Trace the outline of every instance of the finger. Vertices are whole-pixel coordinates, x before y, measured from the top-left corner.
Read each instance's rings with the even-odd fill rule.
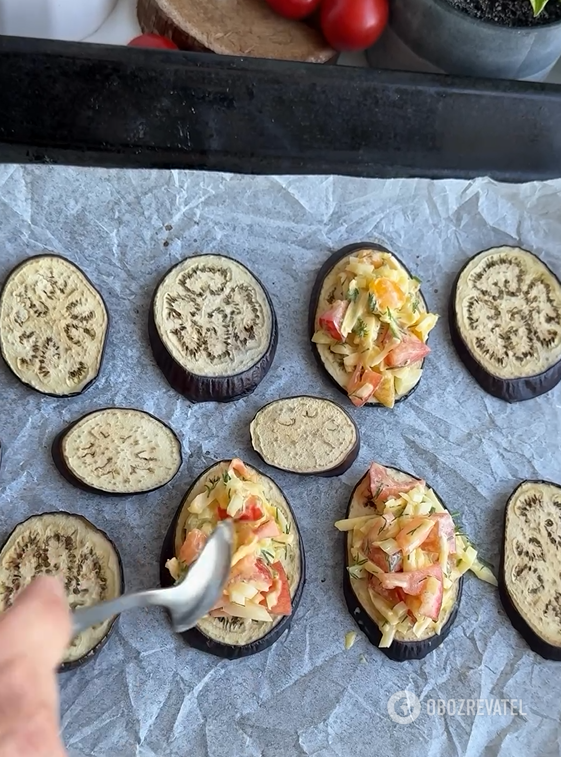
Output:
[[[63,584],[57,577],[39,576],[21,592],[10,609],[6,611],[0,619],[0,629],[3,641],[0,650],[0,658],[12,657],[22,653],[29,657],[40,658],[40,663],[43,667],[54,668],[59,665],[71,637],[71,619]]]

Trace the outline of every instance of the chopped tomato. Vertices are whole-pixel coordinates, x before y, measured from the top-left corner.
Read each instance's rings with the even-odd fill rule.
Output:
[[[420,361],[426,357],[431,351],[428,346],[414,335],[404,335],[400,343],[395,346],[388,354],[385,359],[386,365],[391,368],[404,367]]]
[[[419,612],[422,615],[430,618],[435,621],[438,620],[442,605],[443,593],[443,582],[435,577],[429,577],[426,581],[420,597],[421,601]]]
[[[229,583],[233,583],[237,580],[241,580],[249,582],[255,582],[259,584],[258,588],[260,591],[263,584],[263,591],[269,590],[273,583],[273,579],[271,569],[261,560],[253,554],[244,557],[232,566],[229,578]]]
[[[250,496],[245,500],[243,507],[233,518],[233,520],[246,521],[255,521],[260,520],[263,516],[263,511],[261,507],[259,498],[255,496]],[[225,508],[219,507],[217,512],[219,520],[223,520],[229,517]]]
[[[368,288],[375,297],[380,311],[385,311],[388,307],[392,310],[401,308],[404,303],[406,298],[405,294],[399,286],[393,280],[383,277],[373,280]]]
[[[381,584],[385,589],[391,590],[399,588],[406,594],[416,596],[421,595],[425,588],[425,583],[430,576],[434,577],[442,582],[442,571],[440,565],[433,565],[426,568],[409,572],[391,573],[386,573],[378,577]]]
[[[334,339],[341,342],[344,338],[341,331],[341,327],[349,302],[347,301],[337,300],[332,304],[331,308],[321,315],[319,319],[319,326],[329,334]]]
[[[228,471],[229,475],[235,474],[239,478],[246,480],[254,480],[255,476],[249,470],[245,465],[242,460],[238,458],[234,458],[231,462]]]
[[[404,477],[403,480],[397,480],[392,477],[384,466],[374,462],[371,464],[369,472],[371,494],[376,502],[385,502],[389,499],[396,497],[413,489],[420,484],[425,485],[424,480],[416,479],[412,477]]]
[[[441,513],[433,513],[428,517],[435,522],[437,527],[432,530],[423,547],[426,551],[438,552],[440,548],[439,536],[444,536],[448,544],[448,548],[449,554],[456,554],[456,538],[454,521],[449,513],[445,512]]]
[[[352,375],[347,388],[348,394],[351,401],[355,406],[360,407],[364,405],[372,396],[380,384],[382,380],[381,374],[375,372],[364,368],[360,363]]]
[[[402,567],[402,557],[400,552],[398,552],[393,555],[389,555],[380,548],[375,546],[370,546],[367,557],[370,561],[386,573],[396,571],[400,571]]]
[[[271,613],[277,615],[290,615],[292,609],[290,591],[287,577],[282,563],[279,561],[272,564],[271,569],[276,574],[274,580],[273,587],[280,588],[280,592],[275,605],[269,609]]]
[[[255,532],[255,536],[259,539],[269,538],[273,538],[280,535],[280,530],[277,524],[274,519],[270,518],[257,528]]]
[[[203,550],[207,540],[207,536],[200,529],[194,528],[188,533],[184,542],[179,551],[179,560],[187,566],[191,565],[200,555]]]
[[[427,517],[418,517],[416,518],[411,518],[407,524],[396,536],[396,541],[404,555],[408,555],[423,544],[434,527],[436,523]]]
[[[398,603],[400,600],[396,592],[392,590],[386,589],[381,583],[377,576],[371,575],[369,579],[369,585],[372,590],[377,594],[388,601],[392,606]]]

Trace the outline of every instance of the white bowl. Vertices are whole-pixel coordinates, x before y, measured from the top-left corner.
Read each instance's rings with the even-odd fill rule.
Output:
[[[104,23],[115,7],[117,0],[0,0],[0,34],[51,39],[79,41],[91,35]]]

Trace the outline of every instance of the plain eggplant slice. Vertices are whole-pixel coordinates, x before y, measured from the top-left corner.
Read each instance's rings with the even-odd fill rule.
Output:
[[[561,661],[561,486],[545,481],[523,481],[511,495],[505,509],[503,549],[499,581],[499,593],[504,608],[512,624],[527,642],[531,649],[546,659]]]
[[[340,406],[326,399],[310,396],[296,396],[273,401],[260,409],[250,424],[250,434],[253,448],[268,465],[285,471],[301,474],[324,476],[339,476],[351,467],[359,452],[360,446],[359,431],[354,421]]]
[[[237,618],[220,618],[205,616],[193,629],[181,634],[190,646],[222,658],[235,659],[255,654],[268,648],[289,628],[300,601],[305,583],[305,558],[303,546],[295,517],[285,496],[273,480],[256,469],[246,465],[249,471],[258,475],[258,482],[263,485],[268,501],[281,511],[295,536],[295,544],[287,549],[284,566],[288,579],[292,603],[292,613],[288,616],[280,616],[271,623]],[[206,486],[227,472],[231,461],[220,461],[207,469],[195,480],[183,499],[165,538],[160,557],[160,580],[162,587],[172,586],[174,582],[166,566],[167,561],[178,554],[184,540],[188,506],[195,497],[205,491]]]
[[[61,256],[46,254],[29,258],[20,264],[8,275],[0,295],[0,351],[8,367],[22,383],[44,394],[63,397],[80,394],[97,378],[102,362],[109,319],[104,301],[92,283],[78,267]]]
[[[353,563],[350,550],[352,542],[352,531],[345,535],[343,591],[348,610],[359,627],[374,646],[378,647],[383,636],[379,624],[382,620],[373,606],[368,593],[366,580],[352,577],[346,567]],[[448,615],[439,635],[428,631],[424,637],[418,639],[412,632],[405,636],[397,631],[390,647],[379,649],[389,658],[398,662],[423,658],[443,643],[451,631],[457,616],[463,587],[463,575],[454,584],[455,595],[448,609]],[[372,514],[373,510],[367,493],[369,476],[368,472],[354,487],[348,506],[346,518],[358,517]],[[386,467],[393,479],[408,481],[415,477],[398,469]],[[442,502],[433,490],[434,495]]]
[[[149,314],[149,337],[155,359],[170,385],[193,402],[216,401],[226,402],[236,400],[253,392],[271,367],[277,347],[278,335],[276,316],[269,296],[261,282],[242,264],[231,258],[219,255],[197,255],[183,260],[167,272],[156,288]]]
[[[82,516],[63,512],[53,512],[32,516],[15,527],[0,551],[0,612],[10,606],[18,592],[22,589],[37,575],[58,575],[64,580],[70,609],[84,607],[120,596],[124,590],[124,577],[120,556],[114,543],[101,531]],[[116,617],[83,632],[68,646],[60,670],[66,670],[79,666],[93,657],[106,642],[116,622]]]
[[[89,413],[75,421],[57,435],[52,446],[53,459],[59,471],[70,483],[86,491],[111,495],[131,495],[153,491],[169,483],[177,473],[182,463],[181,443],[171,428],[147,412],[129,408],[107,408]]]
[[[469,260],[460,272],[453,287],[449,308],[449,321],[452,340],[458,354],[469,371],[484,390],[495,397],[511,402],[528,400],[550,391],[561,381],[561,281],[540,259],[530,252],[516,247],[498,247],[481,252]]]
[[[398,257],[386,248],[380,245],[366,242],[350,244],[335,252],[330,256],[321,268],[313,285],[309,309],[308,328],[310,341],[319,327],[319,318],[329,307],[332,300],[345,297],[340,288],[339,274],[346,268],[348,258],[355,255],[362,250],[372,250],[390,254],[396,263],[412,278],[411,273]],[[347,395],[347,386],[350,375],[344,368],[342,356],[337,356],[330,350],[328,345],[317,344],[312,341],[312,350],[318,364],[340,391]],[[403,393],[396,393],[395,403],[399,402],[412,395],[419,384],[422,377],[420,374],[412,386],[408,386]],[[428,312],[427,303],[419,290],[419,312]],[[366,406],[382,406],[377,398],[373,397],[367,401]],[[408,367],[423,369],[424,360]]]

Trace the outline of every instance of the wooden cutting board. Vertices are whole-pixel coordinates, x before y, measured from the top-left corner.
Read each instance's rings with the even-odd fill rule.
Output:
[[[285,19],[274,12],[264,0],[138,0],[137,9],[138,19],[143,32],[154,32],[171,38],[181,50],[210,51],[225,55],[258,57],[275,59],[323,63],[332,59],[337,54],[327,44],[320,33],[303,22]]]

